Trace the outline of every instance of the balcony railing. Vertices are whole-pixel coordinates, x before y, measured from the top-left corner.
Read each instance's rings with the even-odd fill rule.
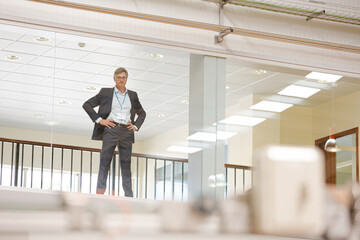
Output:
[[[90,193],[96,193],[97,175],[101,150],[99,149],[21,140],[4,138],[0,138],[0,185],[63,191]],[[147,199],[187,201],[187,186],[188,160],[179,158],[163,157],[134,153],[132,155],[132,178],[134,197],[139,198]],[[226,170],[226,197],[234,196],[243,192],[252,187],[252,171],[250,167],[244,166],[225,164]],[[109,170],[107,194],[111,195],[123,196],[120,166],[118,153],[115,152],[111,166]],[[238,187],[242,184],[242,188]]]
[[[244,193],[253,187],[253,171],[252,167],[248,166],[229,164],[225,164],[226,172],[226,188],[225,190],[227,198],[230,197],[236,196]]]

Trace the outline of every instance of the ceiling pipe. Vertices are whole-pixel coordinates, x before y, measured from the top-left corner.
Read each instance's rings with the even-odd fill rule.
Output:
[[[360,19],[352,18],[330,14],[326,14],[324,10],[320,12],[311,11],[302,9],[294,8],[290,8],[276,5],[260,2],[245,0],[228,0],[227,3],[231,4],[236,5],[258,9],[270,11],[282,13],[301,16],[309,18],[313,18],[312,16],[315,14],[321,13],[317,16],[317,19],[319,19],[336,22],[341,23],[357,25],[360,25]],[[202,0],[205,1],[218,3],[223,1],[221,0]]]
[[[288,36],[251,30],[213,24],[166,17],[135,12],[133,12],[116,9],[107,8],[89,5],[53,0],[26,0],[29,1],[53,5],[101,13],[110,14],[118,16],[133,18],[143,20],[176,25],[186,27],[196,28],[199,29],[213,31],[220,33],[225,31],[228,29],[232,29],[232,34],[256,38],[288,43],[308,46],[320,48],[360,54],[360,48],[352,46],[334,43],[319,41]]]

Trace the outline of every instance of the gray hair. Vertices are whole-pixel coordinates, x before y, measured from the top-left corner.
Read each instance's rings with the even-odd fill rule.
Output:
[[[128,77],[128,72],[125,68],[121,67],[120,67],[116,69],[113,76],[114,77],[118,74],[125,72],[127,79]]]

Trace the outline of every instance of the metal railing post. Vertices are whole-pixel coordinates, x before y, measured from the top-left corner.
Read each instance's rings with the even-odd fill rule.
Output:
[[[13,184],[13,170],[14,166],[13,168],[14,156],[14,143],[12,143],[12,147],[11,160],[11,165],[10,180],[10,186],[14,185]]]
[[[112,173],[111,177],[112,175],[111,182],[112,182],[111,185],[112,185],[111,188],[112,191],[110,195],[115,195],[115,185],[116,169],[116,156],[114,153],[112,164]]]
[[[156,192],[157,186],[156,188],[157,183],[156,179],[157,175],[157,159],[153,159],[155,160],[154,175],[154,200],[156,200]]]
[[[82,175],[83,161],[83,150],[81,150],[80,166],[80,177],[79,182],[80,180],[79,184],[80,192],[82,192]]]
[[[139,196],[139,157],[136,157],[137,161],[137,165],[136,170],[137,168],[136,172],[137,170],[136,177],[137,175],[136,180],[136,198],[140,197]]]
[[[166,185],[166,160],[164,160],[164,169],[163,167],[164,171],[164,175],[163,184],[164,184],[163,189],[163,200],[165,200]]]
[[[22,157],[21,170],[21,175],[20,186],[23,187],[23,171],[24,167],[23,169],[24,163],[24,144],[22,144],[22,155],[21,153]]]
[[[148,171],[148,159],[146,156],[146,162],[145,177],[145,199],[147,199],[147,185]]]
[[[39,184],[41,189],[48,188],[53,189],[58,180],[60,181],[60,190],[70,190],[70,192],[77,191],[82,192],[82,187],[90,182],[89,189],[90,194],[92,189],[93,153],[102,151],[100,149],[96,149],[73,146],[13,139],[0,138],[1,143],[0,162],[0,186],[3,181],[4,172],[5,142],[11,144],[9,148],[9,156],[11,156],[10,174],[10,186],[20,186],[33,188]],[[132,159],[136,158],[136,196],[138,198],[144,196],[146,200],[148,196],[149,187],[154,189],[154,198],[156,199],[160,193],[164,193],[162,199],[166,200],[168,190],[171,198],[175,199],[177,193],[176,182],[177,163],[181,163],[181,198],[184,199],[184,193],[186,186],[185,170],[187,159],[171,158],[165,158],[152,155],[140,154],[132,154]],[[120,175],[120,163],[117,163],[116,154],[114,154],[112,166],[110,167],[108,177],[109,195],[116,194],[116,183],[118,188],[117,193],[120,194]],[[154,179],[153,186],[149,186],[149,171],[154,171]],[[84,176],[83,171],[87,168],[87,164],[89,164],[90,173],[88,178]],[[163,173],[159,170],[162,168],[157,169],[158,161],[163,161]],[[46,148],[51,151],[48,163],[45,153]],[[66,170],[64,160],[69,161],[70,169]],[[149,170],[149,159],[154,159],[154,164]],[[90,151],[89,159],[84,156],[84,151]],[[64,175],[69,173],[69,182],[64,179]],[[73,161],[80,160],[79,164],[80,170],[76,170],[78,165]],[[74,151],[80,151],[81,155],[77,158]],[[162,182],[164,185],[158,189],[156,184]],[[31,146],[31,150],[27,151],[24,144]],[[29,167],[27,167],[25,158],[29,157]],[[55,170],[58,163],[60,176]],[[171,176],[167,187],[167,175]],[[167,169],[167,163],[171,162],[172,166]],[[69,157],[63,150],[70,151]],[[69,183],[71,186],[64,186],[65,182]],[[163,177],[163,181],[156,181]],[[145,159],[145,163],[139,161]],[[116,182],[116,176],[118,176],[118,182]],[[57,147],[60,151],[55,151]],[[36,149],[40,149],[37,154]],[[39,169],[34,167],[39,165]],[[145,168],[141,167],[145,164]]]
[[[20,153],[19,155],[20,148],[20,144],[18,143],[16,143],[16,147],[15,151],[16,153],[15,157],[15,161],[14,178],[14,186],[18,187],[18,173],[19,167]]]
[[[1,155],[1,159],[0,174],[0,185],[2,185],[2,179],[3,173],[2,175],[3,169],[3,160],[4,146],[4,142],[2,141]]]

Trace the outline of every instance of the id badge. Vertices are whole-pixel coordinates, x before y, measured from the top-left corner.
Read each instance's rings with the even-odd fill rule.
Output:
[[[126,119],[126,113],[117,113],[117,119],[119,120],[121,120],[125,121]]]

